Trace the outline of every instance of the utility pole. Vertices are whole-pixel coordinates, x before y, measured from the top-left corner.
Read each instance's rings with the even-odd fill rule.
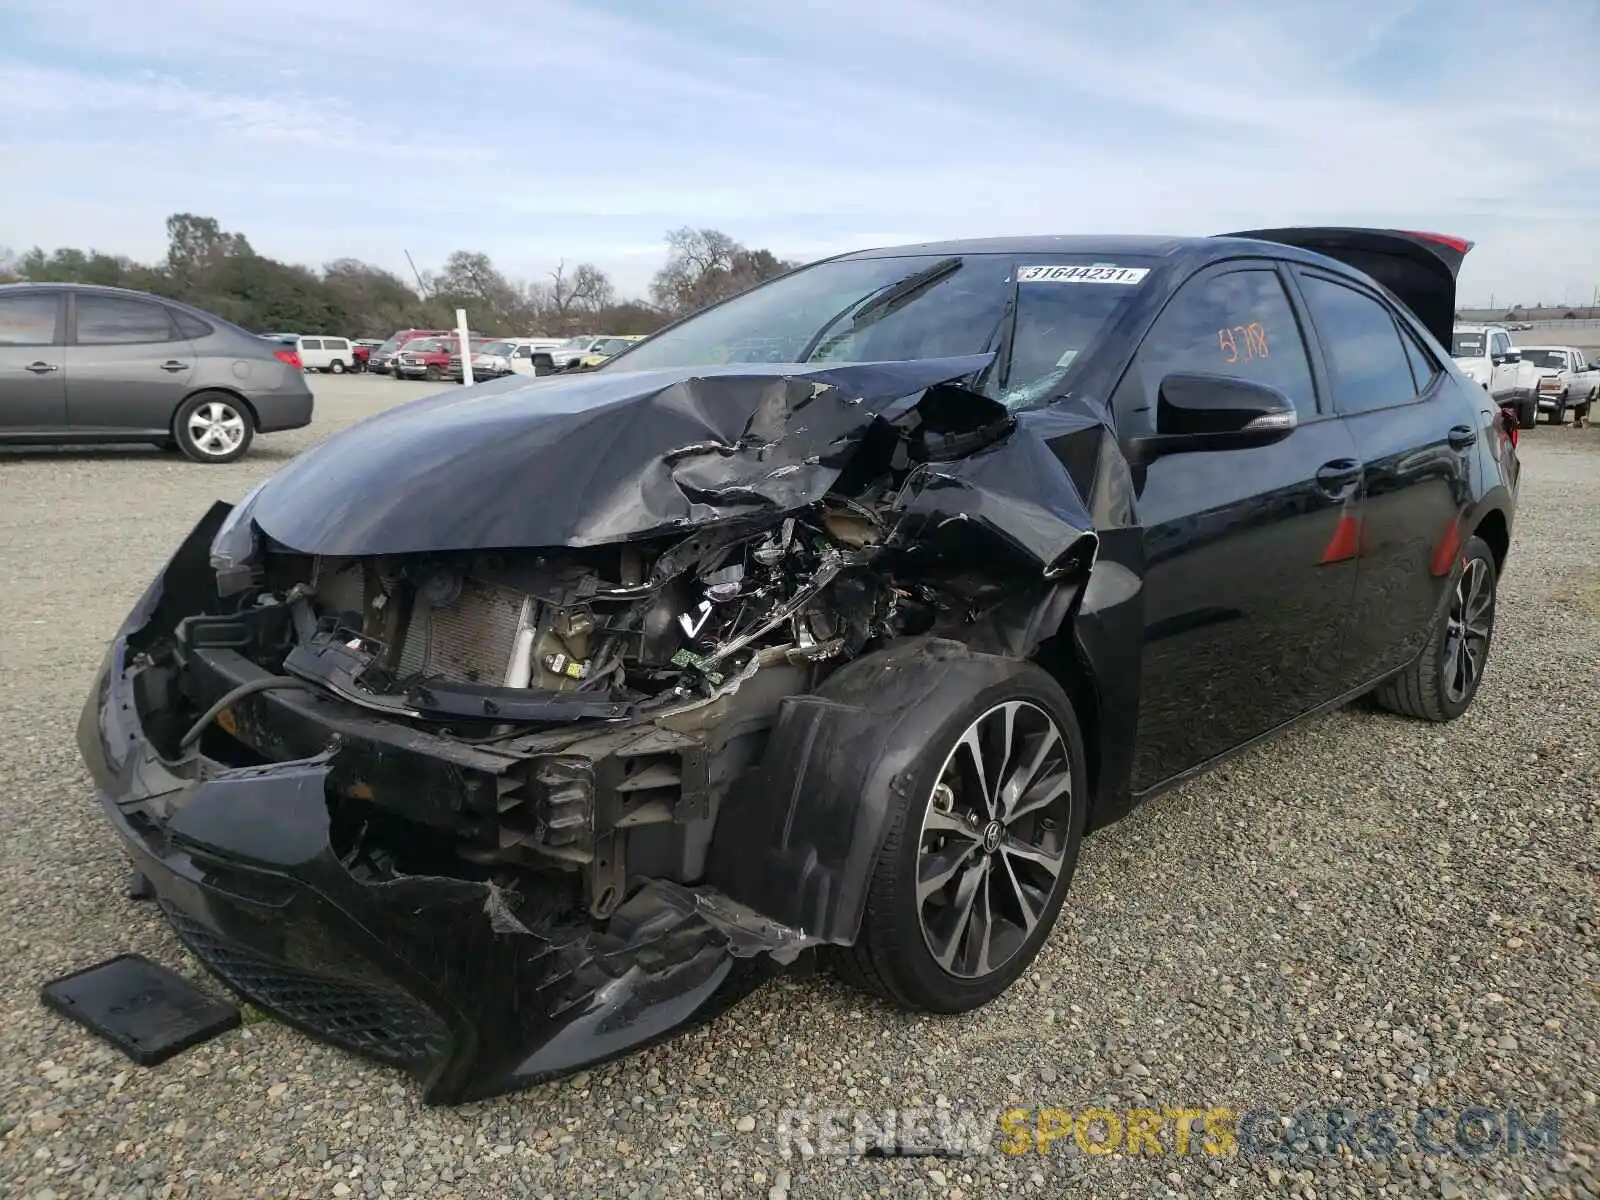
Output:
[[[402,250],[406,257],[416,279],[418,284],[418,289],[422,296],[426,297],[427,293],[427,288],[408,250]]]

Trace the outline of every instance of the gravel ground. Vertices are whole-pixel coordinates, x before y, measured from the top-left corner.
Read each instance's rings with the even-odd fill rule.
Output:
[[[205,504],[233,498],[306,445],[423,387],[358,377],[316,380],[320,407],[313,429],[269,438],[234,468],[199,467],[154,451],[36,451],[0,454],[0,856],[0,1000],[0,1193],[10,1196],[984,1196],[1600,1196],[1600,1035],[1596,722],[1600,686],[1600,432],[1540,427],[1524,435],[1524,493],[1487,681],[1471,713],[1444,729],[1354,708],[1317,721],[1157,800],[1088,842],[1061,926],[1023,982],[1001,1001],[966,1020],[912,1019],[856,997],[826,978],[779,979],[703,1031],[568,1081],[455,1111],[424,1110],[408,1081],[263,1019],[145,1071],[38,1005],[41,982],[119,952],[138,951],[199,977],[152,907],[122,900],[123,865],[93,806],[71,736],[85,689],[109,634]],[[999,1108],[1228,1108],[1397,1110],[1401,1148],[1378,1158],[1296,1142],[1289,1154],[1176,1155],[1168,1124],[1163,1155],[1088,1156],[1067,1136],[1051,1153],[915,1159],[779,1155],[779,1111],[803,1105],[981,1115]],[[1469,1155],[1450,1144],[1454,1114],[1472,1106],[1560,1114],[1557,1152]],[[1409,1137],[1414,1112],[1436,1105],[1452,1111],[1439,1127],[1447,1153],[1425,1155]]]

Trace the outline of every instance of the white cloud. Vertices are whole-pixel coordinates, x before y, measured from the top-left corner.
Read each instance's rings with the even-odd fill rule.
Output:
[[[337,8],[285,0],[263,21],[203,0],[12,0],[14,35],[0,51],[0,155],[29,165],[27,187],[0,189],[0,225],[17,241],[88,245],[158,256],[165,214],[177,210],[209,212],[271,254],[311,262],[351,253],[404,269],[403,247],[428,264],[465,244],[531,276],[565,259],[600,261],[626,289],[641,289],[659,260],[664,229],[706,224],[798,258],[899,241],[1028,232],[1206,232],[1287,223],[1387,224],[1446,229],[1478,240],[1462,278],[1466,294],[1583,295],[1600,279],[1600,173],[1582,165],[1600,143],[1600,80],[1582,61],[1600,50],[1581,1],[1503,5],[1244,0],[1221,13],[1168,0],[1125,0],[1117,6],[1002,0],[975,7],[930,0],[810,0],[804,5],[685,0],[648,18],[626,19],[595,3],[474,0],[447,9],[414,0],[353,0]]]

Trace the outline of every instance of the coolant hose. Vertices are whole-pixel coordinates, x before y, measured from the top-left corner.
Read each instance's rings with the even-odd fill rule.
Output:
[[[187,732],[179,743],[179,751],[186,750],[198,740],[221,712],[240,699],[261,692],[294,688],[310,690],[309,685],[299,679],[283,676],[269,676],[248,681],[230,690],[208,708]]]

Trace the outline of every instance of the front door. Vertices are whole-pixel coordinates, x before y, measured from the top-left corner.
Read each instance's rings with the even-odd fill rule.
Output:
[[[64,333],[65,292],[57,291],[10,291],[0,296],[0,433],[61,432],[66,425]]]
[[[1277,387],[1295,402],[1299,424],[1287,439],[1267,447],[1167,455],[1150,463],[1136,484],[1146,548],[1141,696],[1133,775],[1134,790],[1143,792],[1339,695],[1343,688],[1340,638],[1355,588],[1355,559],[1341,547],[1359,518],[1360,463],[1350,435],[1319,396],[1300,322],[1276,265],[1266,259],[1209,268],[1183,285],[1155,322],[1113,397],[1119,433],[1124,438],[1153,433],[1158,389],[1166,373],[1202,371],[1235,376]]]
[[[92,433],[160,434],[169,430],[194,374],[195,356],[188,340],[182,338],[166,307],[151,300],[85,292],[75,294],[75,339],[67,349],[67,411],[74,431]]]

